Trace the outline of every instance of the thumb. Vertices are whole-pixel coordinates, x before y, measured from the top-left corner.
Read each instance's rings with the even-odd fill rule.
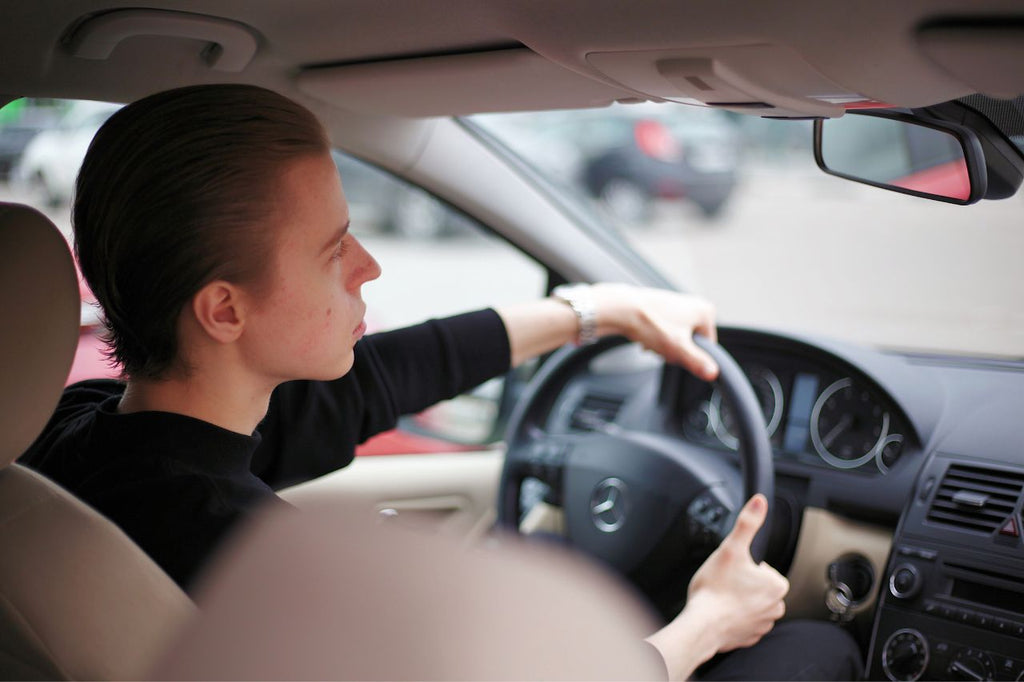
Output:
[[[735,524],[726,541],[743,547],[748,550],[756,534],[763,524],[767,515],[767,501],[763,494],[755,494],[740,511]]]

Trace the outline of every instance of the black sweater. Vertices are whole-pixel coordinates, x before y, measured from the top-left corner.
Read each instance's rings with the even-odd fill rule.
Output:
[[[336,470],[351,463],[356,444],[395,426],[398,418],[457,395],[490,378],[508,371],[510,352],[505,328],[495,311],[485,310],[366,337],[356,345],[353,370],[333,382],[296,381],[283,384],[273,392],[267,415],[250,437],[190,417],[166,412],[116,413],[125,385],[114,380],[90,380],[68,387],[46,429],[19,461],[53,479],[117,524],[181,586],[186,589],[230,528],[255,506],[268,503],[284,504],[272,490]]]

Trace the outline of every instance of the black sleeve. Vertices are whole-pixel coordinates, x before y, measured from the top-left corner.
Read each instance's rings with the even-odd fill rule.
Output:
[[[354,366],[348,374],[332,382],[296,381],[283,384],[273,393],[267,416],[258,428],[263,439],[253,458],[253,471],[275,489],[313,478],[350,464],[356,445],[376,434],[393,428],[401,415],[415,413],[442,400],[451,398],[509,370],[510,354],[508,336],[500,317],[492,310],[483,310],[366,337],[356,345]]]

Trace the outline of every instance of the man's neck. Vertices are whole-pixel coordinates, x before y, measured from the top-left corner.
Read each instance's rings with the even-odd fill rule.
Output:
[[[174,377],[157,380],[129,380],[118,408],[121,413],[148,411],[170,412],[189,416],[244,435],[251,435],[266,414],[272,388],[241,387],[238,383],[223,377],[208,377],[204,380],[198,377]]]

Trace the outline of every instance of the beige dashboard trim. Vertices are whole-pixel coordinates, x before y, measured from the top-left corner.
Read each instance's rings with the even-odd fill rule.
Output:
[[[792,587],[786,599],[787,617],[823,619],[830,616],[824,600],[827,584],[827,570],[829,564],[845,554],[861,554],[870,561],[875,573],[875,579],[870,598],[854,609],[855,616],[870,618],[874,609],[892,541],[892,533],[888,529],[860,522],[855,522],[819,508],[807,507],[804,512],[801,530],[791,568],[788,575]]]
[[[388,508],[398,513],[393,517],[399,523],[421,526],[425,524],[471,541],[482,536],[494,525],[497,500],[497,491],[504,455],[501,449],[453,454],[426,454],[368,457],[357,457],[349,467],[279,492],[282,498],[301,509],[324,499],[346,499],[368,512],[377,513]]]

